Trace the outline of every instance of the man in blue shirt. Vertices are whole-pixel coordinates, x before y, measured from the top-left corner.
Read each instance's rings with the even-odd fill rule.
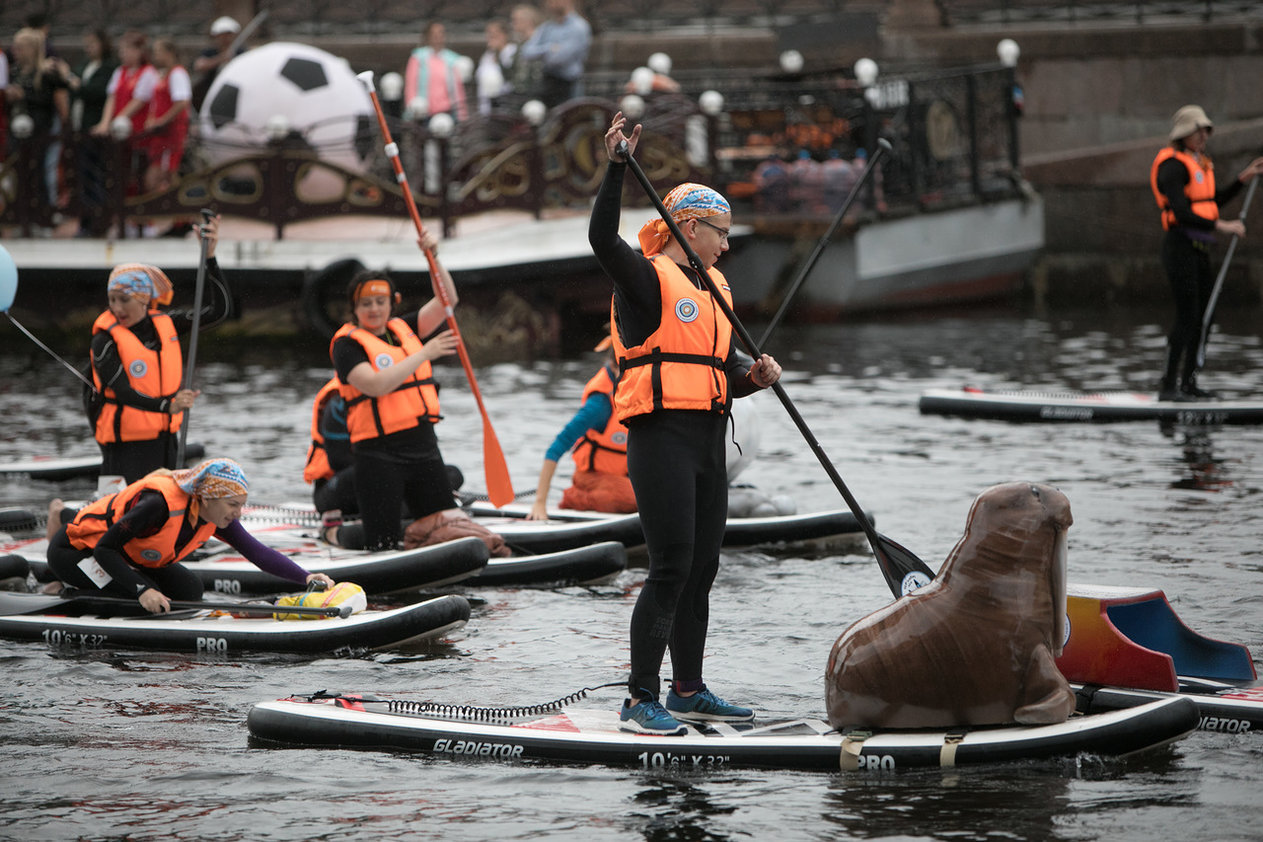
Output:
[[[591,26],[575,10],[574,0],[547,0],[546,9],[549,16],[520,48],[520,55],[524,60],[541,62],[543,71],[541,100],[550,108],[583,94],[582,76],[592,37]]]

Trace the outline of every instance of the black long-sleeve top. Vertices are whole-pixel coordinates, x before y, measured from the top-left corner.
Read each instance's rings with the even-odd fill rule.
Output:
[[[617,310],[622,341],[629,347],[640,344],[659,327],[661,312],[661,290],[658,275],[651,262],[625,242],[619,233],[623,182],[627,164],[611,162],[596,196],[589,227],[589,240],[597,260],[614,284],[613,294]],[[758,389],[747,376],[748,368],[742,364],[731,341],[724,365],[729,383],[729,394],[735,399],[752,393]],[[707,287],[695,269],[687,264],[676,264],[700,291],[706,291]]]
[[[169,506],[160,491],[146,490],[141,492],[133,506],[101,536],[93,551],[93,556],[104,570],[122,585],[139,595],[150,586],[132,565],[125,554],[125,545],[132,539],[156,534],[170,519]],[[307,571],[279,552],[262,544],[247,532],[239,521],[234,520],[229,526],[215,531],[213,536],[228,544],[261,569],[280,578],[299,583],[306,582]],[[176,543],[176,547],[183,547],[193,538],[194,526],[184,517]]]
[[[91,345],[92,364],[104,387],[113,390],[119,402],[124,405],[147,411],[166,413],[170,411],[170,401],[175,396],[145,396],[132,389],[114,339],[107,330],[93,334]],[[232,308],[231,295],[215,258],[211,257],[207,262],[209,300],[203,302],[201,319],[199,329],[212,327],[229,317]],[[152,319],[146,317],[129,329],[147,349],[158,351],[160,344]],[[186,332],[192,327],[193,309],[166,311],[178,333]]]
[[[1215,221],[1207,219],[1194,213],[1190,202],[1185,192],[1185,188],[1189,182],[1189,172],[1184,163],[1175,158],[1168,158],[1159,165],[1156,178],[1158,189],[1166,198],[1178,224],[1182,227],[1200,231],[1211,232],[1215,231]],[[1235,197],[1243,186],[1237,177],[1233,177],[1230,182],[1221,186],[1217,184],[1214,200],[1221,207]]]

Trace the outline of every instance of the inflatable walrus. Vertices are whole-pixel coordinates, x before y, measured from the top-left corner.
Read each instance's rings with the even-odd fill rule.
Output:
[[[835,727],[930,728],[1014,723],[1045,724],[1065,721],[1075,708],[1075,696],[1054,662],[1065,640],[1065,534],[1072,521],[1067,497],[1052,487],[1027,483],[1009,483],[988,488],[973,502],[963,536],[949,555],[935,581],[854,623],[838,638],[831,651],[826,677],[826,704],[829,723]]]

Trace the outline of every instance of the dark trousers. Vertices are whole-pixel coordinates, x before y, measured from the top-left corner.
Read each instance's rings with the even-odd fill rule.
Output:
[[[1177,374],[1185,382],[1197,369],[1197,354],[1200,344],[1204,314],[1214,284],[1209,248],[1204,244],[1191,240],[1177,229],[1166,232],[1163,242],[1161,260],[1171,287],[1175,308],[1175,319],[1168,336],[1168,361],[1163,385],[1168,388],[1174,387]]]
[[[669,645],[675,681],[700,681],[709,619],[709,593],[717,572],[726,520],[728,492],[725,459],[726,416],[701,411],[667,410],[631,419],[628,440],[628,471],[636,496],[649,557],[649,571],[631,616],[629,690],[633,695],[660,694],[660,670],[665,651]]]
[[[157,439],[131,442],[118,442],[100,445],[102,457],[101,475],[122,475],[128,484],[137,481],[154,470],[161,468],[175,469],[178,445],[178,434],[162,433]]]
[[[120,585],[117,579],[111,581],[103,588],[99,588],[78,566],[81,561],[92,556],[92,549],[78,549],[70,543],[63,526],[50,542],[47,554],[48,565],[55,578],[68,585],[90,592],[99,590],[110,595],[137,600],[140,594]],[[199,577],[181,564],[176,563],[160,568],[134,568],[140,577],[171,600],[201,601],[204,588]]]

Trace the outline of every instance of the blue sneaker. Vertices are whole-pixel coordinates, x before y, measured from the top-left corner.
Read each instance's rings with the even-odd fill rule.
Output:
[[[630,699],[625,700],[620,711],[620,729],[631,732],[670,736],[679,736],[687,733],[687,727],[671,716],[655,698],[650,697],[634,705],[630,705]]]
[[[701,690],[688,697],[677,695],[673,688],[668,692],[665,709],[669,714],[679,720],[687,722],[746,722],[754,720],[754,713],[751,709],[731,704],[718,697],[704,686]]]

